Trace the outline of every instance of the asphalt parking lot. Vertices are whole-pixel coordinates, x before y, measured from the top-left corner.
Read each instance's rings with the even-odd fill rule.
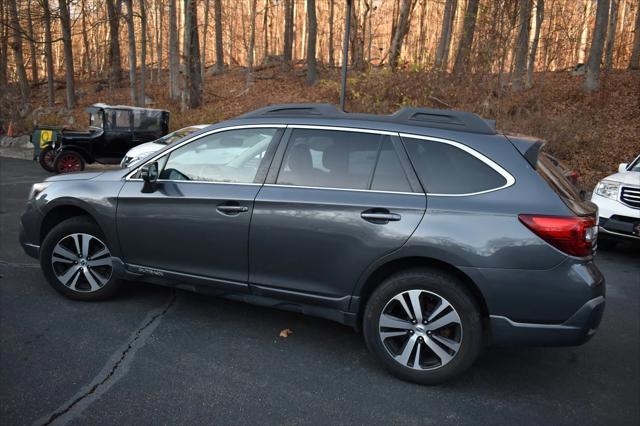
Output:
[[[488,348],[470,372],[451,384],[427,387],[402,382],[382,370],[368,353],[361,335],[344,326],[325,320],[139,283],[128,283],[116,299],[97,303],[67,301],[47,285],[35,260],[26,256],[18,244],[18,222],[30,185],[48,176],[35,162],[0,158],[0,422],[4,425],[23,424],[370,424],[640,424],[640,250],[628,245],[597,254],[597,263],[607,279],[607,308],[599,331],[587,345],[571,348]],[[280,331],[288,328],[294,332],[287,338],[279,337]]]

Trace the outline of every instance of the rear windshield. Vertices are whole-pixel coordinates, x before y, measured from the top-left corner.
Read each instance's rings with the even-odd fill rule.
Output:
[[[539,174],[560,197],[569,208],[576,214],[580,216],[592,215],[595,214],[596,206],[589,202],[584,201],[579,190],[563,175],[561,170],[556,166],[552,162],[546,155],[539,155],[536,164],[536,169]]]

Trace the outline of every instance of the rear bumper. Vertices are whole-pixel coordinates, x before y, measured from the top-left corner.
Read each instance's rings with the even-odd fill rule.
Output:
[[[601,321],[605,305],[605,297],[603,295],[594,298],[585,303],[579,310],[566,321],[561,324],[543,324],[515,322],[504,316],[490,316],[493,343],[502,344],[553,346],[574,346],[586,343],[595,333]]]

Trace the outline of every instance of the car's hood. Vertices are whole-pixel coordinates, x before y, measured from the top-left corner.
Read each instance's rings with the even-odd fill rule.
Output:
[[[147,155],[157,151],[165,147],[166,145],[153,142],[149,142],[136,146],[131,149],[126,153],[126,157],[133,158]]]
[[[86,180],[95,178],[104,173],[102,172],[75,172],[73,173],[68,173],[56,175],[48,178],[44,181],[50,182],[57,181]]]
[[[636,186],[640,186],[640,172],[627,171],[625,172],[620,172],[610,175],[603,180],[618,182],[622,183]]]

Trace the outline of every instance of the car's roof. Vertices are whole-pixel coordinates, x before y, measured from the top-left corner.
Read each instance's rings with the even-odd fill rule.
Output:
[[[150,108],[146,108],[134,106],[120,105],[110,105],[103,103],[95,103],[85,109],[89,111],[100,109],[117,109],[134,110],[143,111],[164,112],[169,112],[169,111],[161,109]]]
[[[473,113],[460,111],[424,108],[405,107],[390,115],[383,115],[360,113],[348,113],[340,110],[332,104],[310,103],[306,104],[287,104],[273,105],[255,110],[240,116],[236,119],[278,118],[287,120],[300,119],[307,119],[336,122],[353,121],[384,123],[390,124],[395,126],[399,125],[450,130],[454,131],[490,135],[496,134],[495,121],[484,119]]]

